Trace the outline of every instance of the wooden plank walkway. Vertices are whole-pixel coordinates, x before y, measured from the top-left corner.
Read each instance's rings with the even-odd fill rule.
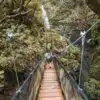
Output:
[[[41,85],[38,96],[38,100],[64,100],[61,88],[59,83],[58,80],[56,73],[56,72],[53,62],[50,63],[45,66],[45,69],[42,82],[41,81]]]

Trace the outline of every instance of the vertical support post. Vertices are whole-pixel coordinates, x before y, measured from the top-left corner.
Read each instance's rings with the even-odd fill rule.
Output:
[[[84,54],[84,49],[85,37],[85,32],[83,32],[81,33],[82,37],[82,45],[81,58],[81,62],[79,75],[79,87],[81,87],[81,82],[82,72],[83,66],[83,62],[84,58],[83,60]]]

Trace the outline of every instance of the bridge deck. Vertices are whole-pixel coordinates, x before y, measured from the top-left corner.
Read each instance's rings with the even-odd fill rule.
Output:
[[[64,100],[61,88],[59,83],[58,80],[56,73],[56,72],[53,62],[50,63],[45,66],[45,69],[43,77],[41,84],[41,85],[38,96],[38,100]]]

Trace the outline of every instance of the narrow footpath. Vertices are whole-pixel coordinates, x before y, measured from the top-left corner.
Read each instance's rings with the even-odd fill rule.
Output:
[[[58,80],[56,73],[55,67],[53,63],[54,62],[50,62],[52,63],[46,64],[44,73],[43,78],[42,80],[40,90],[39,88],[38,100],[64,100],[61,88],[59,83]]]

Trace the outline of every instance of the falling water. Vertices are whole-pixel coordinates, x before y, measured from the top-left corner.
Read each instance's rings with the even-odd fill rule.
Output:
[[[42,6],[42,17],[44,25],[47,29],[50,29],[50,25],[48,17],[45,9],[43,5]]]

